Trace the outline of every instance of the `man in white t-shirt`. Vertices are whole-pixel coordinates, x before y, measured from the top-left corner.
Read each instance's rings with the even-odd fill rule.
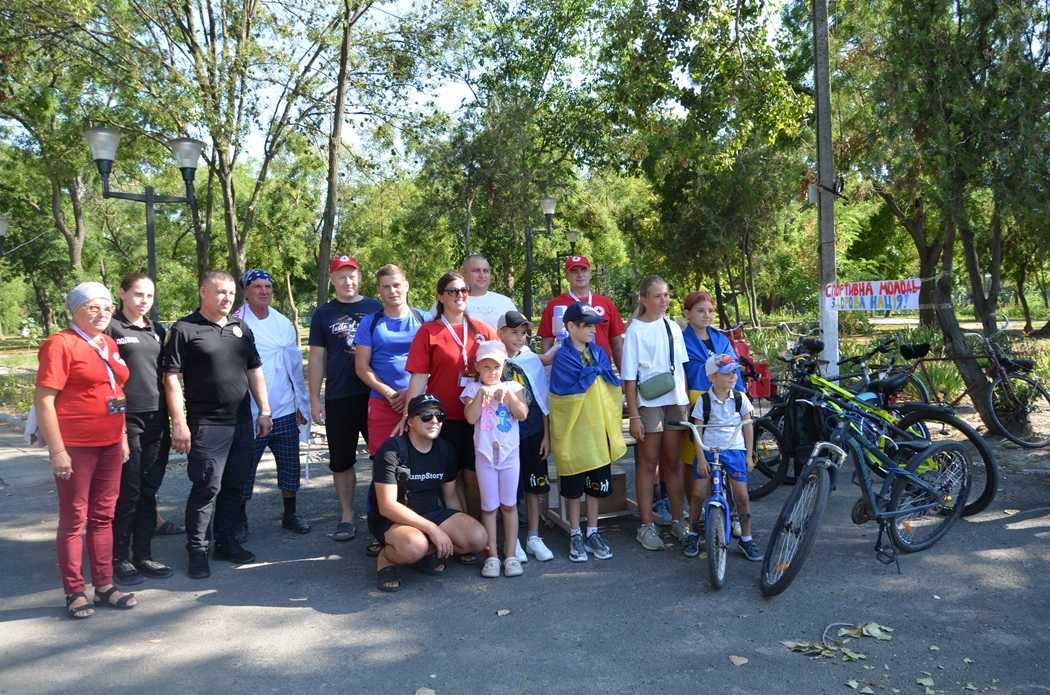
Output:
[[[484,256],[474,254],[469,256],[464,260],[461,270],[470,292],[467,307],[467,311],[471,318],[481,320],[496,331],[499,317],[504,315],[509,311],[517,310],[512,300],[507,296],[488,289],[491,283],[492,277],[490,264]]]
[[[311,527],[296,512],[296,496],[300,479],[300,427],[308,422],[310,406],[296,331],[290,320],[270,306],[273,295],[273,282],[269,272],[259,269],[250,269],[239,280],[244,289],[245,303],[235,313],[252,331],[261,360],[274,427],[268,436],[255,439],[252,465],[245,485],[242,506],[240,536],[247,536],[246,504],[252,497],[256,470],[265,449],[269,447],[275,457],[278,484],[283,500],[282,527],[298,534],[308,533]],[[258,407],[253,399],[251,406],[254,414]]]

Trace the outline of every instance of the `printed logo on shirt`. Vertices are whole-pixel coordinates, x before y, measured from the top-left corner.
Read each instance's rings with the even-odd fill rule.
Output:
[[[140,342],[138,338],[139,337],[131,336],[117,338],[115,341],[118,345],[133,344],[137,344]],[[157,337],[154,335],[155,339]]]
[[[604,317],[606,313],[605,307],[598,305],[590,305],[595,312],[597,314]]]
[[[334,336],[339,336],[343,338],[347,353],[353,354],[355,352],[354,339],[360,323],[348,315],[344,315],[336,319],[329,327],[329,332]]]
[[[237,338],[241,338],[244,334],[240,327],[235,325],[231,329],[233,333]]]
[[[444,475],[440,473],[425,472],[425,473],[414,474],[410,473],[407,477],[411,480],[423,481],[430,480],[443,480]]]

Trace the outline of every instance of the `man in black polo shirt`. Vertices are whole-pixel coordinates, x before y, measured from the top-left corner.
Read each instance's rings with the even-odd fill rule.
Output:
[[[254,426],[260,437],[268,435],[273,424],[260,360],[251,331],[237,319],[228,316],[236,295],[235,278],[224,272],[206,272],[199,287],[200,309],[175,323],[167,334],[161,360],[167,402],[172,422],[172,443],[174,450],[188,454],[188,475],[192,484],[186,508],[187,545],[190,578],[209,577],[207,533],[214,509],[215,557],[238,564],[251,563],[255,557],[233,538],[239,523],[242,490],[249,472],[254,444],[248,390],[261,410]],[[184,386],[187,415],[183,411],[183,386],[178,382],[181,373]]]

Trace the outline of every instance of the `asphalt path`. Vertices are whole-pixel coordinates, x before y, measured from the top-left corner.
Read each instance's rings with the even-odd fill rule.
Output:
[[[1050,692],[1050,578],[1050,477],[1004,471],[1002,492],[987,512],[959,523],[933,550],[901,558],[901,572],[874,559],[875,526],[856,527],[848,519],[856,488],[842,483],[832,497],[818,541],[800,577],[783,595],[768,601],[758,593],[758,565],[731,554],[726,589],[712,593],[706,582],[706,562],[684,558],[676,547],[648,553],[634,541],[635,520],[603,526],[616,557],[606,562],[568,563],[566,537],[552,528],[544,533],[557,558],[549,563],[528,562],[523,578],[482,579],[478,567],[454,565],[441,579],[404,571],[402,592],[388,596],[375,591],[374,561],[364,557],[364,534],[345,544],[328,539],[336,508],[330,477],[316,466],[298,505],[315,529],[308,536],[292,536],[279,527],[280,502],[272,462],[264,459],[250,511],[253,529],[247,546],[258,555],[258,563],[238,568],[213,560],[211,579],[196,581],[185,577],[186,559],[182,537],[157,538],[153,556],[175,566],[176,576],[134,587],[142,605],[130,611],[99,610],[87,621],[66,619],[53,551],[57,508],[52,483],[40,453],[20,450],[11,424],[0,423],[0,695],[166,693],[444,693],[851,693],[1041,693]],[[781,641],[818,641],[829,623],[873,623],[893,628],[892,640],[854,639],[847,646],[867,658],[845,664],[840,658],[812,658],[788,650]],[[164,514],[177,519],[188,487],[184,466],[173,462],[161,493]],[[787,488],[755,504],[756,535],[762,543],[786,494]],[[358,500],[361,504],[368,480],[368,463],[360,464]]]

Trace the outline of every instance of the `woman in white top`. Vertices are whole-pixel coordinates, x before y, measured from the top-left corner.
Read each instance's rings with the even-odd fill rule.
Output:
[[[689,526],[683,518],[683,489],[682,466],[678,463],[684,429],[674,423],[687,420],[688,399],[684,366],[688,359],[681,328],[666,316],[670,300],[667,283],[659,276],[651,275],[642,280],[639,291],[639,305],[625,335],[621,370],[630,421],[630,433],[637,442],[636,487],[641,524],[636,539],[646,550],[664,550],[663,544],[653,522],[652,499],[658,466],[670,498],[673,518],[672,532],[678,539],[685,539]]]

